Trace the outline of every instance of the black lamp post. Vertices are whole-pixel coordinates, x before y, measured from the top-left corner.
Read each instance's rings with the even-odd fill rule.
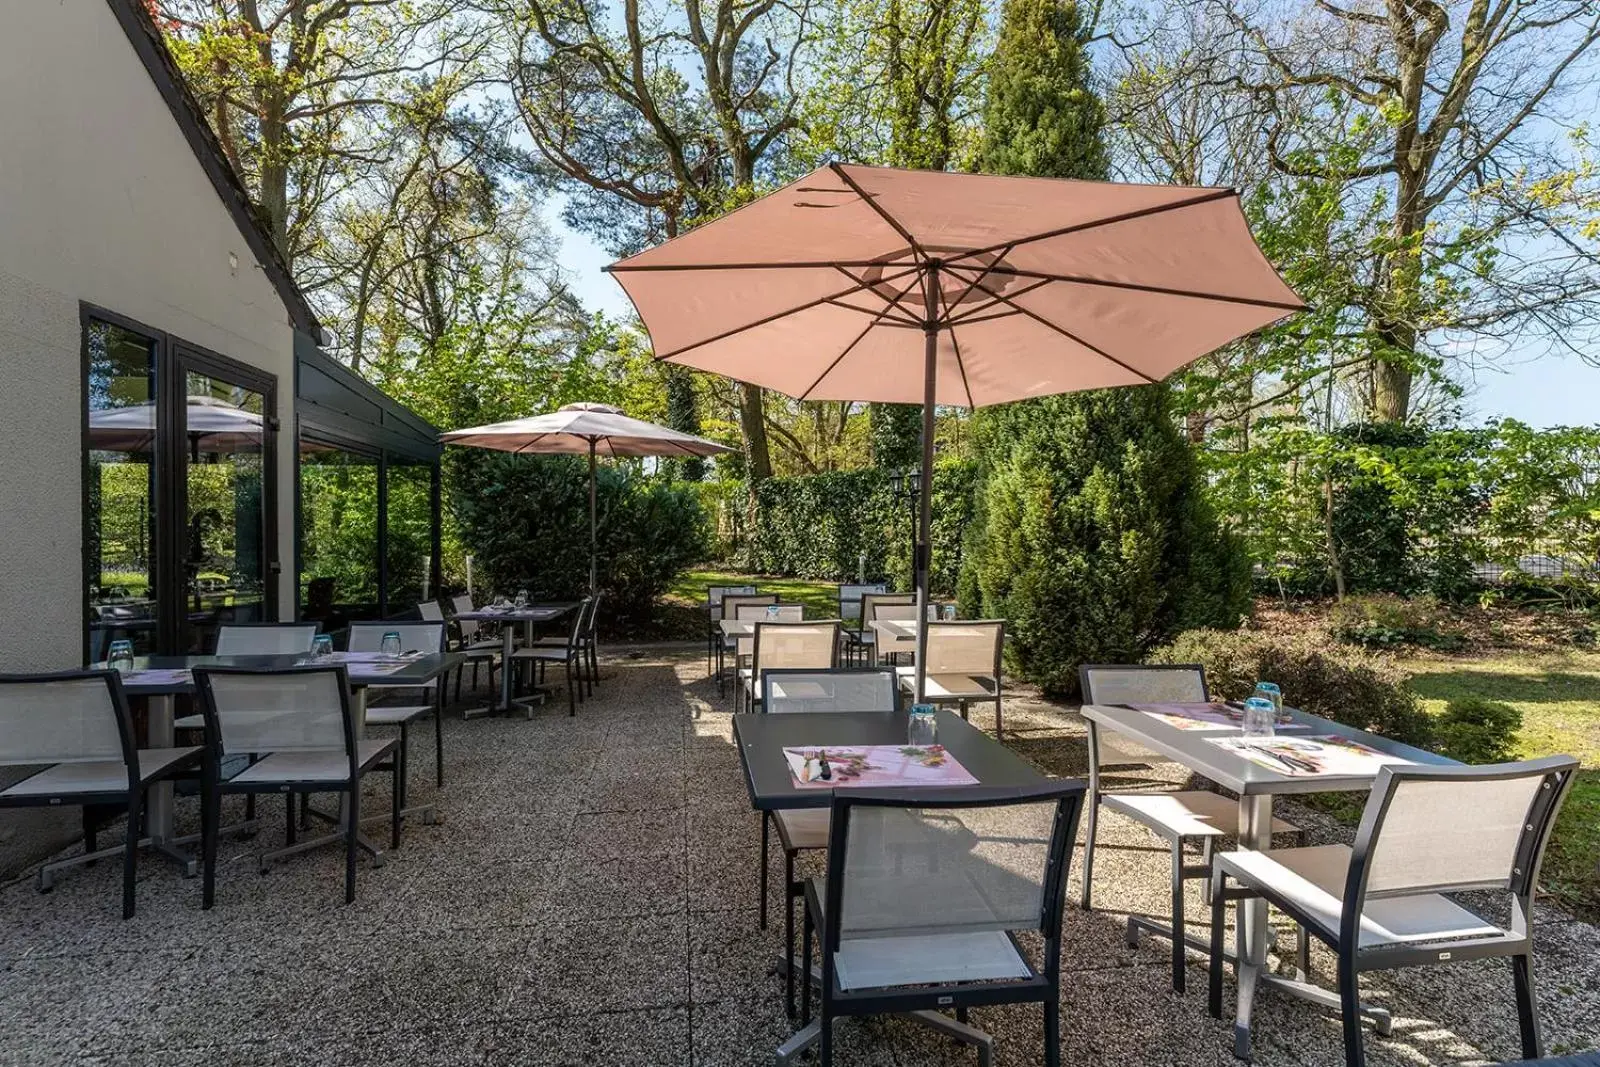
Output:
[[[891,472],[890,479],[891,494],[898,498],[902,497],[907,500],[910,513],[911,574],[915,575],[918,514],[921,486],[921,472],[915,468],[904,473],[897,469]]]

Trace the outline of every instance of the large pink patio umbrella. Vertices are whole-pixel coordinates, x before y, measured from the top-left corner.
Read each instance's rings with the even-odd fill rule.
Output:
[[[935,405],[974,407],[1073,391],[1156,382],[1198,357],[1306,306],[1260,253],[1232,189],[1104,183],[916,171],[833,163],[711,223],[610,266],[649,330],[656,357],[809,399],[919,403],[923,404],[921,501],[915,572],[919,606],[927,604]],[[918,634],[916,697],[923,698],[926,628]]]
[[[439,439],[445,443],[520,453],[589,455],[589,510],[591,553],[589,587],[592,594],[597,583],[596,499],[595,474],[598,454],[619,457],[706,457],[732,450],[725,446],[660,425],[628,417],[614,406],[583,402],[562,406],[556,412],[444,433]]]

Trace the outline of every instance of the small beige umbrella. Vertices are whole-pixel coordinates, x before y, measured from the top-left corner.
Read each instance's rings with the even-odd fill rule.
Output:
[[[978,407],[1037,396],[1158,381],[1199,356],[1305,307],[1257,248],[1232,189],[1102,183],[901,170],[832,163],[728,215],[611,266],[649,331],[656,357],[771,388],[798,398],[922,403],[922,471],[915,584],[924,613],[927,599],[935,405]],[[919,629],[915,695],[923,697],[926,627]]]
[[[592,593],[597,587],[596,495],[595,475],[598,456],[627,457],[705,457],[729,451],[728,447],[666,427],[626,416],[616,407],[593,403],[573,403],[547,414],[449,432],[439,438],[444,443],[521,453],[589,455],[589,509],[591,552],[589,587]]]

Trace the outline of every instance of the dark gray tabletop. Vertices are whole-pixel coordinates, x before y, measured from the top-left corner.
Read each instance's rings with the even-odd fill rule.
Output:
[[[410,658],[397,670],[375,670],[373,661],[329,662],[346,667],[352,686],[387,685],[428,685],[441,675],[467,660],[464,654],[458,653],[432,653]],[[198,666],[230,666],[260,668],[281,668],[307,665],[310,661],[309,653],[281,655],[197,656],[159,656],[135,657],[134,670],[186,670]],[[158,696],[194,692],[192,679],[141,679],[136,676],[124,679],[124,688],[131,696]]]
[[[461,620],[483,622],[547,622],[562,617],[581,606],[580,602],[557,602],[529,605],[523,609],[512,609],[504,611],[496,611],[483,608],[457,613],[454,617]]]
[[[818,712],[810,713],[739,714],[734,716],[734,741],[739,750],[753,807],[759,811],[830,806],[833,790],[796,786],[782,752],[785,747],[818,746],[853,746],[899,744],[906,742],[907,717],[902,712]],[[938,742],[984,786],[1028,786],[1044,781],[1047,777],[954,712],[937,712]]]
[[[1232,791],[1244,795],[1285,794],[1369,790],[1376,776],[1318,775],[1296,776],[1276,771],[1207,741],[1207,737],[1238,736],[1238,729],[1183,730],[1163,722],[1150,714],[1120,705],[1084,705],[1083,716],[1164,755]],[[1307,727],[1285,735],[1293,737],[1332,735],[1353,740],[1378,751],[1416,763],[1453,766],[1457,761],[1352,727],[1289,708],[1292,720]]]

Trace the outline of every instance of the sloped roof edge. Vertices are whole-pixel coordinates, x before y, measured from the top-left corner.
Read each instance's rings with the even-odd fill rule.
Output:
[[[176,120],[194,154],[253,254],[278,292],[293,325],[314,337],[320,336],[320,324],[271,239],[257,217],[249,195],[233,169],[199,105],[185,83],[177,65],[142,0],[107,0],[146,71]]]

